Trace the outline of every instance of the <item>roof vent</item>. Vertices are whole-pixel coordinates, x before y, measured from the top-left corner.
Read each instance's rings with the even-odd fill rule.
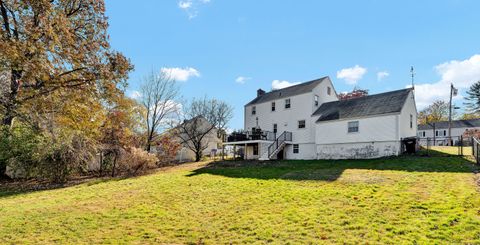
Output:
[[[257,92],[257,97],[258,97],[265,94],[265,91],[261,89],[258,89]]]

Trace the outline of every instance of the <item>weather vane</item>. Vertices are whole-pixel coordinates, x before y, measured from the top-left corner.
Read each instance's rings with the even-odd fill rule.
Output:
[[[415,75],[414,68],[412,65],[410,70],[411,76],[411,80],[413,90],[414,88],[414,77]]]

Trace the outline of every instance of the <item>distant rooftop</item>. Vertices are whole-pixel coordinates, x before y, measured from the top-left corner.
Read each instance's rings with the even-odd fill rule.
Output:
[[[467,120],[452,120],[452,128],[467,128],[480,127],[480,119],[471,119]],[[446,121],[441,121],[439,122],[435,122],[435,128],[438,129],[447,129],[450,122]],[[418,129],[420,130],[424,130],[433,129],[433,127],[429,125],[421,124],[423,125],[418,125]]]
[[[258,96],[247,104],[245,105],[247,106],[249,105],[262,103],[275,100],[277,99],[289,97],[305,93],[312,91],[315,87],[326,79],[329,79],[328,76],[318,79],[292,86],[281,89],[271,91],[262,95]]]

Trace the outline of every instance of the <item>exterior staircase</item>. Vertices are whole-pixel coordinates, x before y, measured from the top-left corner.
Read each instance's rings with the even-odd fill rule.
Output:
[[[287,131],[285,131],[280,135],[278,136],[272,144],[268,146],[268,151],[265,152],[260,160],[264,159],[267,160],[272,159],[276,159],[277,154],[283,149],[287,143],[288,142],[292,141],[292,133]],[[266,158],[264,154],[266,154]]]

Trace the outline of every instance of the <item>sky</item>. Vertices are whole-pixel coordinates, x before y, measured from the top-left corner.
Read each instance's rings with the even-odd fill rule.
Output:
[[[234,107],[234,116],[230,124],[231,129],[243,129],[243,106],[256,96],[256,90],[260,88],[268,91],[327,76],[331,78],[337,93],[350,91],[355,87],[366,89],[372,94],[405,88],[411,84],[410,66],[415,68],[415,93],[418,110],[422,109],[435,100],[448,100],[450,83],[459,89],[459,95],[454,98],[454,104],[464,109],[463,99],[469,86],[480,79],[480,20],[478,16],[480,1],[476,0],[397,1],[357,0],[346,1],[290,0],[279,1],[271,0],[140,0],[136,1],[118,0],[106,0],[106,10],[110,25],[109,30],[111,47],[129,57],[136,69],[130,73],[127,95],[138,99],[141,79],[153,71],[166,71],[175,77],[181,88],[183,100],[207,96],[224,100]]]

